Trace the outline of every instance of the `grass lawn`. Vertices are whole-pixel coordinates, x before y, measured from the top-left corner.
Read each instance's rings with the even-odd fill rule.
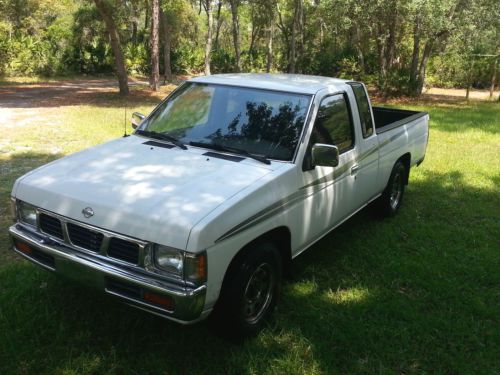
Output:
[[[178,373],[257,374],[499,374],[500,368],[500,105],[496,103],[462,102],[434,103],[404,103],[407,108],[429,111],[431,118],[431,133],[425,162],[412,172],[403,207],[394,218],[382,221],[374,218],[369,209],[364,210],[318,243],[295,261],[297,272],[294,281],[286,283],[282,299],[273,324],[258,336],[243,343],[230,342],[216,335],[207,323],[184,327],[125,306],[100,293],[66,281],[11,254],[6,233],[10,222],[8,207],[10,190],[15,179],[33,168],[59,157],[123,135],[123,103],[113,94],[89,104],[60,106],[50,109],[50,121],[36,119],[21,126],[3,124],[0,143],[0,374],[44,374],[174,374]],[[129,110],[149,111],[157,99],[137,96]]]

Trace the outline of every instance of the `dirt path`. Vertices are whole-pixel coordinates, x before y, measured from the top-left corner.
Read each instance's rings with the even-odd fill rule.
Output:
[[[4,127],[14,127],[26,124],[36,117],[38,122],[47,124],[57,122],[57,109],[63,106],[73,105],[96,104],[102,102],[109,101],[110,97],[115,98],[119,87],[115,79],[77,79],[75,80],[64,80],[44,83],[24,84],[26,83],[0,85],[0,116]],[[443,101],[444,102],[465,100],[465,90],[430,88],[418,101],[429,102]],[[147,88],[148,82],[143,79],[130,79],[131,94],[127,100],[133,101],[135,97],[141,97],[162,98],[176,86],[174,85],[162,86],[160,92],[154,93]],[[490,93],[486,90],[471,91],[470,98],[474,100],[488,100]],[[179,77],[177,84],[187,77]],[[499,94],[498,90],[495,94],[496,99]]]
[[[39,123],[52,123],[57,120],[57,111],[60,107],[73,105],[96,104],[104,102],[103,98],[109,101],[110,97],[120,100],[117,95],[118,85],[116,81],[111,79],[80,79],[73,80],[28,84],[15,84],[0,85],[0,116],[4,127],[14,127],[21,126],[31,121],[35,117]],[[166,95],[162,90],[158,93],[153,93],[147,88],[148,82],[143,80],[131,80],[129,84],[132,94],[128,100],[138,96],[161,97]],[[167,93],[172,89],[172,84],[164,87]]]
[[[466,93],[466,89],[453,89],[435,88],[431,88],[425,91],[424,95],[429,95],[441,97],[444,96],[451,97],[459,99],[465,99]],[[489,90],[471,90],[469,95],[470,99],[485,100],[489,100],[490,98],[489,94]],[[493,97],[495,99],[497,99],[500,93],[498,90],[494,92]]]
[[[0,108],[22,108],[51,107],[65,105],[77,104],[81,103],[83,99],[87,99],[97,93],[116,93],[118,86],[116,80],[73,80],[69,81],[61,81],[44,83],[26,84],[17,84],[0,86]],[[129,82],[129,86],[147,86],[148,82],[139,80]]]

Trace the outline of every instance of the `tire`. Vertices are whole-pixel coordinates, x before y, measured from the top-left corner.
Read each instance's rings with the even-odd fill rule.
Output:
[[[255,335],[265,326],[276,306],[281,291],[282,275],[282,261],[278,250],[272,243],[262,243],[254,246],[245,251],[244,256],[232,265],[224,282],[220,297],[214,312],[217,326],[228,336],[246,337]]]
[[[378,212],[384,217],[394,216],[400,207],[403,199],[405,187],[405,182],[408,172],[404,164],[400,161],[397,161],[393,168],[387,185],[378,201]]]

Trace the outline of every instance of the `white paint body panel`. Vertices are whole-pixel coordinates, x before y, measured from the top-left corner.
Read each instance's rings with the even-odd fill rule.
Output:
[[[268,166],[252,160],[246,160],[239,163],[237,169],[234,162],[215,158],[208,158],[202,155],[206,150],[191,148],[185,151],[178,148],[169,149],[144,145],[148,138],[136,136],[118,139],[61,159],[27,175],[18,183],[15,193],[17,198],[52,212],[98,227],[147,241],[158,243],[185,250],[190,231],[200,219],[242,189],[271,172]],[[92,207],[96,215],[86,219],[81,211],[86,207]]]
[[[16,181],[13,196],[49,211],[114,232],[192,252],[208,251],[208,274],[205,310],[212,308],[218,297],[223,279],[231,260],[245,245],[274,228],[286,227],[291,235],[291,253],[293,258],[380,194],[386,185],[393,166],[402,155],[411,153],[411,165],[424,158],[428,136],[428,115],[396,128],[363,140],[355,100],[351,87],[343,80],[295,75],[239,75],[231,74],[194,78],[194,82],[200,82],[260,88],[313,95],[313,105],[294,162],[272,162],[268,165],[249,159],[237,162],[202,156],[208,150],[192,147],[188,149],[151,147],[143,144],[148,139],[136,136],[118,139],[61,159],[27,174]],[[324,95],[345,91],[351,104],[355,131],[355,147],[342,155],[338,168],[320,167],[307,171],[302,171],[302,164],[318,107]],[[358,163],[361,155],[378,148],[363,160],[357,174],[345,173],[332,180],[328,177],[344,166]],[[87,220],[80,211],[89,205],[96,213]],[[271,206],[276,208],[264,215]],[[236,230],[244,223],[243,230]]]

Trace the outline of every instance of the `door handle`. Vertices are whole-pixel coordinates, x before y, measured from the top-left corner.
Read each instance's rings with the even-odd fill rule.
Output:
[[[359,166],[358,165],[354,165],[351,169],[351,175],[353,175],[357,173],[359,169]]]

